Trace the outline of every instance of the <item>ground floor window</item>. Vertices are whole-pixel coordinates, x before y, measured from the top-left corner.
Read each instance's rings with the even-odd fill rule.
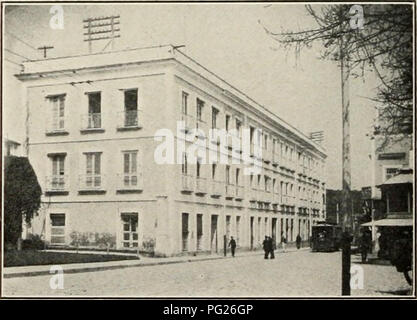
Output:
[[[65,244],[65,213],[52,213],[51,215],[50,213],[51,231],[51,244],[56,245],[61,245]]]
[[[189,229],[189,225],[188,220],[189,216],[188,213],[182,213],[182,251],[188,251],[188,247]]]
[[[123,232],[123,237],[122,244],[124,248],[134,248],[138,247],[138,213],[130,212],[128,213],[122,213],[121,218],[122,218]]]
[[[201,214],[197,214],[197,251],[202,250],[203,234],[203,215]]]

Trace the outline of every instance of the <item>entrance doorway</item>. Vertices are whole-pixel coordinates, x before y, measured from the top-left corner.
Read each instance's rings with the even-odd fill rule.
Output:
[[[211,244],[210,246],[211,252],[218,252],[218,242],[217,237],[218,229],[217,231],[218,223],[218,215],[212,215],[211,218]]]
[[[182,213],[182,251],[188,251],[188,237],[189,233],[188,220],[189,217],[188,213]]]
[[[201,214],[197,214],[197,241],[196,245],[197,251],[198,251],[202,250],[203,232],[203,215]]]
[[[250,247],[251,251],[253,249],[254,239],[254,217],[251,217],[250,220]]]

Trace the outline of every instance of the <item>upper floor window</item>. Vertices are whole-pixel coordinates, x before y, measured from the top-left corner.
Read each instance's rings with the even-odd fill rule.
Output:
[[[46,190],[47,192],[58,191],[63,191],[67,190],[67,181],[65,173],[65,162],[66,154],[53,154],[48,156],[51,163],[51,167],[50,176],[47,177],[47,183]]]
[[[187,154],[185,151],[183,154],[182,172],[183,175],[187,175],[188,173],[188,163]]]
[[[239,137],[241,137],[241,133],[242,123],[239,119],[236,119],[235,124],[237,133]]]
[[[89,190],[100,189],[103,185],[102,177],[101,172],[101,152],[89,152],[85,154],[85,159],[86,163],[85,170],[85,174],[80,177],[80,181],[81,185],[80,186],[82,190]]]
[[[202,158],[198,157],[200,158],[197,158],[196,167],[196,177],[199,178],[201,177],[201,166]]]
[[[124,109],[125,113],[124,122],[125,127],[133,127],[138,126],[138,91],[139,90],[135,89],[124,90]]]
[[[212,165],[212,179],[215,180],[216,176],[217,165],[214,163]]]
[[[217,127],[217,120],[219,112],[219,110],[214,107],[212,107],[212,129],[216,129]]]
[[[53,96],[50,96],[47,98],[52,110],[52,117],[49,129],[48,131],[64,131],[65,127],[65,95],[57,95]]]
[[[188,114],[188,95],[189,97],[188,93],[187,93],[183,91],[182,94],[181,110],[182,114]]]
[[[226,173],[225,171],[226,177],[225,175],[226,180],[226,184],[229,185],[231,183],[230,178],[230,166],[228,165],[226,165]]]
[[[230,115],[226,115],[225,120],[225,128],[228,133],[230,129],[230,121],[231,117]]]
[[[89,129],[94,128],[101,128],[101,92],[95,92],[91,93],[87,93],[88,99],[88,107],[87,126],[85,126]]]
[[[203,121],[203,115],[204,105],[205,105],[204,101],[198,98],[197,98],[196,102],[197,114],[197,120],[199,121]]]

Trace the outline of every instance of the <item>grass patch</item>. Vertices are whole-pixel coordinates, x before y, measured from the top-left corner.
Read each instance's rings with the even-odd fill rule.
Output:
[[[105,262],[109,261],[132,260],[139,259],[134,256],[130,256],[106,254],[77,253],[59,252],[50,252],[31,250],[24,250],[20,251],[14,250],[9,250],[4,252],[4,266],[7,267],[20,266],[43,265],[61,264],[78,263]]]

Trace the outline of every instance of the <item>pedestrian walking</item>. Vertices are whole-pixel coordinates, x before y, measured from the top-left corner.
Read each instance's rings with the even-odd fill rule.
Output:
[[[367,259],[367,255],[369,250],[369,241],[368,236],[366,232],[363,232],[360,238],[360,242],[359,244],[360,248],[361,256],[362,263],[365,263]]]
[[[233,237],[232,235],[230,242],[229,241],[229,246],[231,249],[231,253],[233,258],[235,256],[236,242]]]
[[[298,234],[296,238],[296,245],[297,249],[300,249],[301,245],[301,243],[302,239],[300,235]]]
[[[268,259],[270,250],[270,243],[268,237],[269,236],[265,236],[265,238],[263,242],[263,249],[265,254],[264,255],[264,259]]]
[[[286,249],[286,241],[287,241],[284,235],[284,233],[281,237],[281,243],[283,251],[284,253]]]
[[[275,247],[273,238],[271,237],[269,237],[269,241],[270,255],[270,259],[275,259],[274,252]]]

